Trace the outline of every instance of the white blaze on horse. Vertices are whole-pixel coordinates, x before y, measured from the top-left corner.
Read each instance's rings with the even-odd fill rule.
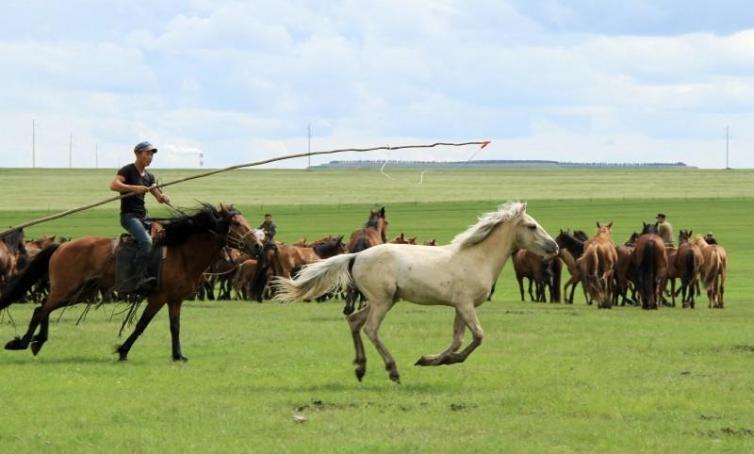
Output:
[[[545,257],[555,256],[558,252],[558,245],[533,217],[526,213],[526,203],[512,202],[480,217],[477,223],[455,237],[450,244],[442,246],[429,246],[394,244],[381,244],[357,253],[340,255],[304,267],[296,279],[277,279],[278,299],[287,302],[315,298],[326,293],[339,291],[353,285],[364,294],[368,303],[364,308],[348,316],[356,352],[355,373],[360,381],[366,370],[366,358],[360,332],[362,328],[382,357],[391,379],[399,383],[399,373],[393,358],[378,336],[378,329],[385,315],[399,299],[404,299],[418,304],[451,306],[456,309],[453,339],[449,347],[439,354],[422,356],[415,365],[430,366],[463,362],[481,343],[484,335],[475,311],[476,307],[486,301],[505,263],[514,251],[523,248]],[[460,350],[466,326],[472,332],[473,340],[465,349]]]

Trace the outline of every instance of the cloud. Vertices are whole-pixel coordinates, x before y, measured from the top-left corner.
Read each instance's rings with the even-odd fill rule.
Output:
[[[75,14],[76,4],[44,14],[33,3],[8,6],[11,25],[0,33],[0,58],[8,70],[0,73],[1,166],[25,165],[29,154],[31,119],[38,120],[38,150],[46,166],[67,166],[67,139],[72,131],[81,165],[90,165],[89,152],[99,146],[106,162],[127,158],[134,143],[147,138],[161,146],[202,149],[207,166],[221,166],[268,157],[270,153],[305,149],[307,124],[312,124],[317,147],[489,138],[497,145],[485,151],[487,158],[559,159],[565,153],[585,161],[682,160],[694,165],[720,166],[713,153],[727,124],[739,146],[750,143],[749,126],[754,115],[754,29],[747,29],[734,11],[724,16],[724,5],[701,21],[692,11],[709,11],[702,3],[680,6],[665,2],[635,2],[597,10],[592,2],[451,1],[310,3],[287,0],[250,2],[196,0],[185,4],[163,2],[150,15],[150,3],[140,2],[88,9],[85,18]],[[196,159],[176,153],[159,157],[156,166],[192,166]],[[414,153],[405,156],[444,159],[446,152],[434,150],[434,154]],[[28,30],[15,24],[28,16],[38,18]],[[754,166],[754,156],[745,155],[738,162],[743,166]]]

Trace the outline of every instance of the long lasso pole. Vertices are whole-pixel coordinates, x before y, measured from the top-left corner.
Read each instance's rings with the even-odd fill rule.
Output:
[[[365,152],[383,150],[397,150],[406,149],[429,148],[440,146],[450,146],[457,147],[473,145],[478,145],[482,148],[486,147],[491,141],[486,140],[455,143],[449,142],[438,142],[431,144],[408,145],[398,146],[385,146],[369,148],[349,148],[291,154],[228,167],[214,170],[155,185],[156,188],[163,188],[188,181],[238,169],[258,166],[275,162],[303,157],[334,154],[348,152]],[[136,192],[131,192],[112,197],[93,203],[30,221],[11,227],[4,231],[0,232],[0,237],[12,232],[31,226],[61,218],[79,212],[136,195]]]

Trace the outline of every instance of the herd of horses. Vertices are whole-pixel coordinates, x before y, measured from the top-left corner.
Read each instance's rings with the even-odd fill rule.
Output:
[[[680,230],[677,247],[667,244],[657,233],[657,225],[644,223],[641,232],[634,232],[625,243],[616,246],[611,237],[612,223],[605,225],[598,223],[596,233],[591,238],[581,230],[561,230],[556,238],[560,251],[556,258],[543,259],[524,250],[518,251],[513,257],[514,269],[519,286],[521,301],[525,300],[524,279],[528,279],[530,301],[545,302],[549,293],[551,302],[561,302],[561,273],[564,264],[571,278],[562,287],[563,298],[566,303],[573,303],[575,290],[578,284],[582,285],[587,305],[596,302],[598,308],[609,308],[615,305],[639,305],[644,309],[657,309],[663,305],[676,306],[676,297],[680,295],[683,308],[695,308],[695,296],[700,295],[700,281],[706,289],[710,308],[723,308],[725,283],[727,272],[727,253],[710,232],[704,236],[694,235],[692,230]],[[676,281],[680,280],[680,288],[676,289]]]
[[[345,315],[351,330],[355,351],[355,374],[360,381],[366,372],[366,358],[360,332],[364,331],[382,357],[391,380],[399,382],[398,366],[377,333],[385,315],[399,299],[426,305],[445,305],[455,308],[452,343],[439,354],[421,356],[416,364],[423,367],[463,362],[481,343],[484,334],[474,309],[492,297],[499,274],[511,255],[523,300],[523,278],[530,278],[529,294],[533,300],[543,301],[549,288],[551,301],[560,301],[560,275],[563,263],[571,275],[562,292],[572,304],[576,284],[582,284],[587,302],[603,309],[628,302],[653,310],[661,305],[669,281],[671,301],[676,297],[675,279],[680,279],[683,306],[693,308],[699,280],[706,286],[711,307],[722,308],[727,264],[725,249],[711,236],[695,236],[689,231],[681,231],[678,248],[667,247],[652,225],[645,224],[641,233],[636,233],[624,244],[616,247],[611,237],[612,224],[597,224],[597,232],[590,238],[583,232],[562,230],[554,240],[526,211],[526,203],[512,202],[482,216],[447,245],[437,246],[433,239],[422,244],[402,233],[389,242],[385,208],[371,210],[364,227],[354,230],[346,243],[343,236],[330,235],[313,242],[279,243],[265,238],[262,231],[253,229],[234,207],[203,205],[195,211],[160,220],[162,232],[155,240],[155,246],[163,249],[160,285],[145,295],[147,304],[132,333],[115,352],[125,361],[131,348],[161,307],[168,305],[173,360],[186,361],[179,342],[181,302],[220,289],[221,297],[253,298],[259,301],[272,297],[282,302],[321,300],[340,294],[345,300]],[[56,309],[82,302],[92,302],[98,293],[104,301],[113,298],[118,240],[91,236],[61,242],[50,236],[25,242],[22,232],[13,232],[0,240],[0,311],[17,301],[34,300],[41,303],[34,311],[25,335],[10,340],[4,347],[9,350],[31,349],[36,356],[49,337],[49,314]],[[465,329],[472,332],[472,342],[461,350]]]

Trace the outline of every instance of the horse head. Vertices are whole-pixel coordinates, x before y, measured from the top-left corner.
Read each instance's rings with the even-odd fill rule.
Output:
[[[231,205],[227,206],[220,204],[219,208],[216,212],[219,223],[225,231],[228,244],[253,256],[258,256],[263,246],[263,240],[264,236],[259,237],[259,231],[251,227],[249,223],[242,214]]]
[[[559,247],[555,240],[551,237],[533,217],[526,212],[527,203],[523,202],[520,206],[517,212],[512,219],[515,223],[516,236],[515,247],[526,249],[538,255],[545,257],[551,257],[557,255],[559,251]]]
[[[658,232],[658,225],[657,223],[653,224],[649,224],[642,222],[643,225],[641,234],[657,234]]]

